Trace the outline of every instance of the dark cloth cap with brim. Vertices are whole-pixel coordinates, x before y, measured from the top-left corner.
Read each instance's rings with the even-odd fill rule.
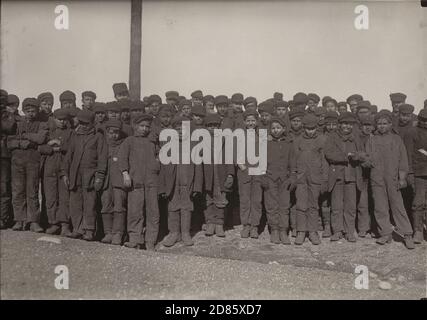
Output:
[[[75,107],[70,107],[72,108],[68,108],[64,109],[70,116],[72,118],[76,117],[77,115],[81,110],[79,108]]]
[[[192,106],[192,102],[190,100],[184,99],[185,100],[181,100],[179,103],[179,107],[182,108],[184,106]]]
[[[106,111],[109,111],[119,113],[121,112],[121,108],[119,103],[116,101],[111,101],[106,104]]]
[[[350,112],[347,111],[340,114],[338,120],[339,123],[356,123],[357,121],[356,116],[351,112]]]
[[[385,109],[381,110],[375,115],[375,122],[379,121],[378,120],[386,118],[389,122],[392,122],[393,118],[393,114],[388,110],[383,110]]]
[[[293,101],[295,105],[304,104],[306,104],[308,101],[308,97],[305,93],[299,92],[293,96]]]
[[[53,104],[54,97],[52,93],[50,92],[44,92],[40,94],[39,94],[37,98],[39,101],[40,102],[45,101],[43,100],[47,100],[49,101]]]
[[[280,101],[275,101],[274,106],[276,109],[280,107],[283,107],[288,108],[288,103],[286,101],[282,100]]]
[[[243,102],[244,106],[246,106],[250,104],[254,104],[257,105],[257,99],[254,97],[249,97],[245,98]]]
[[[295,108],[289,112],[289,119],[291,120],[297,117],[301,118],[302,119],[305,115],[305,111],[299,108]]]
[[[371,113],[377,113],[378,111],[378,107],[375,105],[371,105],[371,109],[370,107]]]
[[[170,99],[177,100],[179,96],[179,93],[176,91],[167,91],[165,94],[166,99]]]
[[[361,125],[374,125],[374,117],[372,116],[367,116],[369,115],[361,117],[360,116],[360,121]]]
[[[231,102],[237,104],[243,104],[244,98],[243,94],[239,93],[234,93],[236,94],[233,94],[231,98]]]
[[[59,99],[61,101],[65,101],[67,100],[74,101],[76,100],[76,96],[73,91],[67,90],[60,94]]]
[[[329,102],[331,102],[335,105],[339,104],[338,103],[334,98],[330,97],[325,97],[322,101],[322,105],[325,106],[327,106],[325,105]]]
[[[405,94],[401,93],[392,93],[389,95],[391,102],[401,103],[405,102],[405,101],[407,97]]]
[[[130,107],[132,103],[130,99],[123,99],[119,101],[117,101],[117,103],[120,107],[121,111],[126,111],[130,110]]]
[[[82,98],[84,98],[86,96],[92,97],[95,100],[97,98],[96,94],[92,91],[86,91],[82,92]]]
[[[224,95],[219,95],[217,96],[216,96],[214,101],[215,105],[225,104],[228,105],[229,101],[228,97]]]
[[[243,115],[243,119],[245,119],[249,116],[253,116],[257,119],[259,118],[259,114],[255,110],[251,110],[251,109],[249,110],[245,110],[242,115]]]
[[[120,120],[114,119],[110,119],[106,121],[104,126],[105,126],[106,130],[107,129],[111,127],[121,129],[122,127],[122,122]]]
[[[341,102],[338,102],[337,106],[340,107],[342,106],[347,108],[348,106],[347,102],[343,101],[339,101]]]
[[[53,113],[53,117],[59,120],[68,120],[70,118],[70,114],[69,113],[66,109],[63,109],[59,108],[61,109],[56,109]]]
[[[405,104],[407,103],[400,105],[399,108],[399,113],[406,114],[411,114],[413,113],[415,108],[414,107],[413,105],[409,104]]]
[[[38,109],[39,107],[39,101],[35,98],[25,98],[23,101],[22,105],[22,109],[25,110],[30,107],[34,107]]]
[[[13,94],[9,94],[7,97],[7,103],[8,105],[15,104],[19,104],[20,100],[19,100],[18,96],[17,96]]]
[[[277,100],[278,101],[282,101],[283,99],[283,93],[277,92],[276,91],[273,95],[273,99]]]
[[[79,122],[88,123],[93,123],[94,119],[94,113],[88,110],[80,110],[77,114],[77,118]]]
[[[151,122],[153,121],[153,117],[149,114],[142,114],[138,116],[133,119],[133,123],[135,124],[139,124],[140,122],[145,121]]]
[[[268,113],[272,115],[275,113],[274,107],[273,103],[268,101],[264,101],[258,105],[258,111],[260,114],[266,112],[264,113]]]
[[[184,96],[178,96],[178,100],[177,98],[178,103],[183,100],[186,100],[186,97]]]
[[[95,104],[93,108],[93,112],[96,113],[105,113],[106,111],[106,104],[101,102],[95,102]]]
[[[195,115],[203,117],[206,116],[206,111],[205,107],[200,105],[195,105],[197,106],[193,106],[191,110],[192,114]]]
[[[198,99],[203,100],[203,94],[201,90],[197,90],[191,93],[191,97],[194,99]]]
[[[218,114],[214,113],[215,114],[207,114],[205,118],[205,124],[207,125],[211,124],[215,124],[220,125],[222,120],[220,116]]]
[[[206,95],[205,97],[204,95],[203,101],[204,103],[209,102],[214,102],[215,98],[211,95]]]
[[[149,103],[151,104],[153,103],[157,103],[162,104],[162,100],[160,96],[156,94],[152,94],[154,95],[150,95],[149,99]]]
[[[171,105],[167,104],[162,104],[159,108],[159,115],[168,114],[173,114],[173,107]]]
[[[334,123],[338,122],[338,120],[339,114],[335,111],[329,111],[325,113],[324,118],[324,122],[327,123]]]
[[[370,110],[371,109],[371,105],[370,101],[366,100],[361,100],[363,101],[359,101],[356,108],[358,110],[365,108]]]
[[[115,96],[116,95],[124,93],[128,94],[129,92],[126,83],[114,83],[112,86],[112,88]]]
[[[303,117],[302,122],[303,126],[306,128],[316,128],[318,124],[318,119],[315,115],[311,114],[307,114]]]
[[[131,101],[130,107],[130,111],[145,111],[145,102],[143,101],[137,100],[133,100],[135,101]]]
[[[279,123],[282,127],[286,127],[286,123],[284,118],[278,117],[273,117],[270,122],[270,127],[273,122]]]
[[[354,100],[358,102],[363,100],[363,96],[359,94],[352,94],[354,95],[350,95],[347,99],[347,101],[346,99],[347,103],[351,103],[349,102]]]
[[[310,93],[306,96],[308,96],[308,100],[311,100],[315,102],[315,103],[319,103],[320,102],[320,98],[317,94],[313,93]]]
[[[425,109],[424,109],[420,111],[417,117],[419,119],[417,120],[423,121],[427,121],[427,110]]]
[[[326,109],[322,106],[321,107],[317,107],[314,111],[314,113],[316,116],[320,116],[325,114],[326,113]]]
[[[1,98],[6,97],[8,96],[8,92],[6,90],[2,89],[0,89],[0,97],[3,97]]]

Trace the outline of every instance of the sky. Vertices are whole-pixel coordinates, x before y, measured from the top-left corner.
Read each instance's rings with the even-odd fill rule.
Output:
[[[329,95],[340,101],[354,93],[359,93],[381,108],[390,108],[389,93],[402,92],[408,95],[407,103],[412,103],[418,111],[427,97],[427,8],[420,8],[420,1],[401,1],[227,1],[144,1],[142,29],[142,96],[155,93],[162,95],[169,90],[176,90],[187,96],[196,89],[200,89],[206,94],[232,94],[236,92],[257,97],[259,101],[269,98],[277,91],[284,93],[285,100],[289,100],[297,92],[314,92],[322,96]],[[114,99],[111,87],[114,82],[127,82],[129,69],[130,1],[121,0],[99,1],[7,1],[1,1],[1,87],[21,97],[35,96],[44,91],[52,91],[57,98],[63,90],[73,90],[79,98],[82,91],[91,90],[97,93],[99,102]],[[61,3],[69,8],[69,30],[55,30],[55,7]],[[353,11],[358,4],[365,4],[369,11],[369,30],[356,30],[354,23],[357,14]]]

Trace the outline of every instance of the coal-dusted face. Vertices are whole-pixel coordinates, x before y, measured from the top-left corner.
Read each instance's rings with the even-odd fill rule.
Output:
[[[257,126],[257,120],[255,116],[253,115],[247,115],[244,121],[245,123],[245,127],[248,129],[255,129]]]
[[[353,123],[349,122],[343,122],[339,124],[340,131],[343,135],[347,135],[352,133],[353,127]]]
[[[294,117],[294,118],[290,120],[290,122],[292,130],[297,131],[299,131],[302,127],[302,121],[301,117]]]
[[[385,134],[389,132],[390,132],[392,124],[390,120],[389,119],[384,117],[385,118],[379,118],[376,123],[377,131],[381,134]]]
[[[279,122],[273,121],[271,124],[271,131],[270,129],[271,135],[275,138],[279,138],[283,135],[285,131],[285,127],[280,124]]]

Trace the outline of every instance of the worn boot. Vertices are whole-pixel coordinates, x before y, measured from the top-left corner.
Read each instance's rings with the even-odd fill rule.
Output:
[[[215,225],[211,223],[209,223],[206,225],[206,229],[205,234],[206,236],[210,236],[214,235],[215,231]]]
[[[404,241],[406,248],[411,250],[415,248],[414,242],[412,236],[413,235],[405,235],[404,240]]]
[[[114,233],[113,235],[112,233],[111,244],[114,245],[122,245],[123,238],[123,234],[121,233]]]
[[[33,221],[30,225],[30,231],[37,233],[42,233],[44,231],[39,224],[40,223],[34,222]]]
[[[349,232],[351,233],[347,233],[346,236],[346,240],[349,242],[353,242],[353,243],[357,241],[355,236],[353,232]]]
[[[367,232],[365,231],[361,231],[358,233],[358,237],[363,238],[365,238],[367,236]]]
[[[331,232],[331,227],[329,222],[326,222],[324,227],[324,231],[322,233],[322,238],[327,238],[331,237],[332,233]]]
[[[189,232],[183,232],[181,236],[182,238],[182,240],[185,246],[190,246],[194,245],[194,243]]]
[[[64,237],[66,237],[70,235],[71,234],[70,227],[68,223],[61,223],[61,231],[60,235]]]
[[[76,232],[72,231],[74,232],[68,234],[67,237],[74,239],[78,239],[82,238],[83,234],[79,233],[80,232]]]
[[[302,245],[304,243],[306,235],[306,232],[302,232],[301,231],[297,232],[296,238],[294,242],[295,245]]]
[[[12,228],[13,231],[23,231],[24,229],[24,223],[21,221],[17,221]]]
[[[423,234],[421,231],[415,231],[413,238],[414,243],[419,244],[421,244],[422,243],[424,239]]]
[[[94,241],[94,231],[92,230],[85,230],[85,232],[83,236],[83,240],[90,241]]]
[[[215,225],[215,234],[219,237],[225,237],[225,234],[224,229],[222,224],[219,224]]]
[[[343,238],[343,234],[340,230],[340,232],[336,232],[331,236],[330,241],[338,241]]]
[[[288,235],[287,231],[280,231],[279,236],[281,243],[285,245],[290,245],[291,243],[289,238]]]
[[[185,246],[190,246],[194,245],[194,243],[192,239],[190,234],[191,222],[191,211],[181,211],[181,237],[183,242]]]
[[[313,231],[315,232],[309,232],[309,238],[310,242],[314,245],[319,245],[321,242],[319,235],[317,231]]]
[[[177,232],[170,232],[165,238],[162,243],[165,247],[172,247],[173,245],[181,240],[181,234]]]
[[[59,233],[60,229],[59,225],[51,225],[45,232],[46,234],[55,235]]]
[[[8,229],[7,228],[7,223],[3,221],[0,221],[0,230]]]
[[[387,243],[391,243],[392,239],[392,235],[390,234],[391,235],[386,235],[382,236],[376,240],[376,243],[381,245],[385,245]]]
[[[126,247],[134,249],[138,249],[140,248],[140,244],[136,242],[135,242],[127,241],[129,242],[125,242],[124,245]]]
[[[251,230],[250,231],[250,237],[254,239],[258,239],[259,237],[258,230],[258,226],[252,226]]]
[[[291,233],[291,236],[295,238],[297,236],[297,232],[296,229],[293,229]]]
[[[103,243],[110,244],[112,240],[113,235],[112,235],[113,215],[114,214],[108,213],[104,213],[100,216],[102,216],[103,228],[104,232],[104,236],[101,241]]]
[[[113,235],[112,233],[109,233],[105,234],[103,238],[102,237],[101,242],[107,244],[111,244],[112,242]]]
[[[149,251],[155,251],[155,244],[151,242],[146,242],[146,250]]]
[[[241,233],[241,238],[248,238],[251,230],[251,226],[249,225],[244,225],[242,230]]]
[[[275,244],[279,244],[280,243],[280,239],[279,232],[277,229],[272,229],[270,235],[270,242]]]

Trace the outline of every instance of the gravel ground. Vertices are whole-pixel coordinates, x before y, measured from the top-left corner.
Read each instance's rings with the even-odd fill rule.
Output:
[[[188,248],[179,244],[172,248],[159,247],[157,253],[120,247],[27,232],[15,232],[8,230],[1,232],[1,299],[419,299],[426,296],[426,244],[420,245],[413,251],[406,250],[401,243],[396,242],[384,247],[376,246],[373,239],[365,239],[354,245],[344,242],[335,244],[325,243],[315,247],[307,243],[300,247],[294,246],[272,245],[268,242],[266,233],[262,234],[260,240],[242,239],[238,238],[239,228],[228,230],[226,240],[215,237],[206,238],[201,231],[195,237],[195,246]],[[360,263],[369,267],[369,290],[357,290],[354,285],[356,277],[354,267]],[[57,265],[67,265],[69,272],[69,290],[57,290],[53,284],[57,275],[54,271]]]

